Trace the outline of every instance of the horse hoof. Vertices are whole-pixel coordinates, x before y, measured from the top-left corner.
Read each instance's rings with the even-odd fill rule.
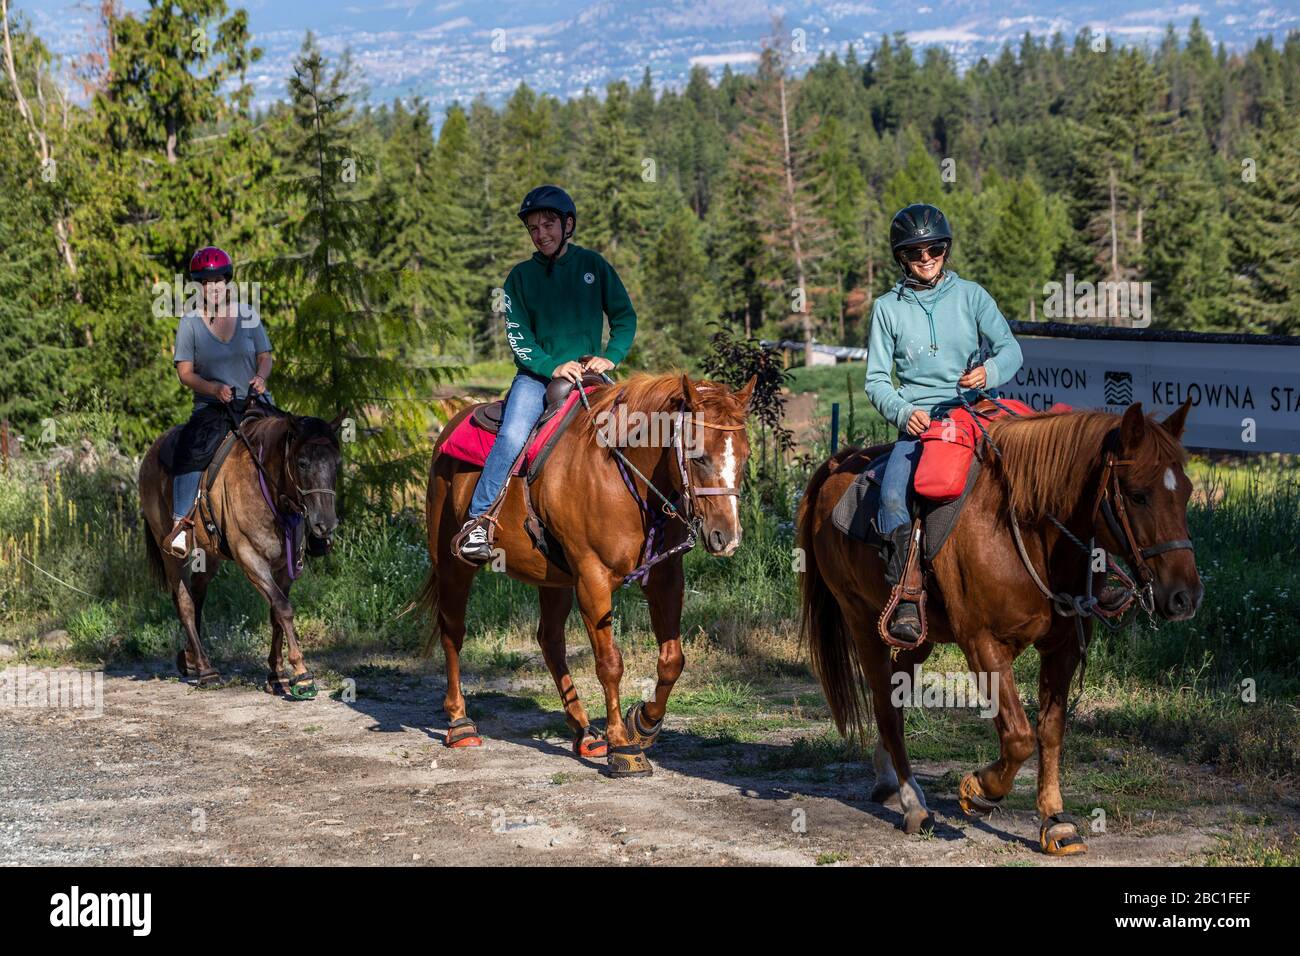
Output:
[[[991,799],[985,795],[974,773],[968,773],[960,782],[958,797],[959,805],[964,814],[970,817],[982,817],[997,809],[1001,798]]]
[[[662,720],[652,724],[644,715],[644,701],[639,701],[628,708],[625,718],[625,724],[627,729],[629,745],[646,750],[654,745],[664,724]]]
[[[901,797],[898,785],[886,782],[881,782],[876,784],[870,796],[871,801],[891,809],[901,809]]]
[[[601,734],[592,727],[588,726],[579,731],[574,743],[574,753],[578,758],[597,759],[608,757],[608,742]]]
[[[196,681],[198,686],[204,686],[221,682],[221,675],[216,669],[210,668],[198,673]]]
[[[446,747],[455,749],[479,747],[483,746],[483,741],[474,722],[467,717],[463,717],[452,721],[449,726],[444,742]]]
[[[608,750],[608,776],[619,778],[624,777],[649,776],[653,773],[652,767],[641,748],[634,746],[613,747]]]
[[[905,815],[903,830],[906,835],[913,836],[923,833],[933,832],[935,824],[933,816],[928,812],[921,809]]]
[[[1046,855],[1059,857],[1087,853],[1087,845],[1081,834],[1077,820],[1070,815],[1062,813],[1043,820],[1040,829],[1040,845]]]

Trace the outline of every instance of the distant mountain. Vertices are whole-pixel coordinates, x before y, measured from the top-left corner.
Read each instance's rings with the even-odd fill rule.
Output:
[[[420,96],[431,102],[437,116],[456,99],[466,103],[481,92],[497,105],[521,82],[564,99],[621,78],[636,83],[648,64],[657,88],[683,86],[693,63],[705,64],[715,76],[728,64],[739,71],[752,68],[763,39],[771,33],[773,11],[782,10],[787,31],[802,30],[806,51],[800,59],[810,65],[823,50],[843,53],[854,43],[863,55],[884,35],[903,30],[912,46],[938,45],[950,50],[963,68],[1017,40],[1027,31],[1043,37],[1059,30],[1069,43],[1085,25],[1130,44],[1157,44],[1169,23],[1182,34],[1197,15],[1213,43],[1239,50],[1270,34],[1280,43],[1289,29],[1300,29],[1300,7],[1292,0],[1211,0],[1162,6],[1139,0],[1064,0],[1050,5],[1032,0],[928,0],[933,6],[829,0],[596,0],[502,0],[244,0],[250,16],[254,39],[266,51],[253,76],[258,103],[283,97],[290,66],[307,29],[315,31],[327,53],[349,48],[364,74],[371,101]],[[90,4],[85,0],[15,0],[13,6],[30,16],[39,33],[56,52],[72,56],[84,49]],[[127,0],[127,9],[145,9],[143,0]]]

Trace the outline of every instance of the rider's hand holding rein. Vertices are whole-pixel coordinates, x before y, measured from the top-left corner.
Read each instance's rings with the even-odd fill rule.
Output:
[[[984,389],[987,385],[987,374],[983,366],[981,365],[973,368],[962,376],[958,381],[958,385],[963,388],[972,389]]]

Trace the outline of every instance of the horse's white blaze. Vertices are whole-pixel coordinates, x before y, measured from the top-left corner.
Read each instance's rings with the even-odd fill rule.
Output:
[[[727,435],[723,458],[722,469],[723,483],[725,487],[732,488],[736,487],[737,468],[738,464],[734,449],[733,436]],[[738,496],[732,494],[728,497],[733,518],[736,523],[737,530],[739,530]]]
[[[1170,491],[1175,491],[1177,483],[1175,475],[1171,468],[1167,468],[1164,477],[1164,483],[1166,488]]]

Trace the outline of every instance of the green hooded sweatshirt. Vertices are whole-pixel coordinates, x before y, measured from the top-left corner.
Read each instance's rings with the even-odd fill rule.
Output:
[[[584,355],[601,355],[617,365],[622,362],[633,344],[637,318],[625,288],[615,270],[597,252],[569,243],[566,252],[556,260],[549,276],[546,257],[539,253],[516,265],[509,274],[503,290],[507,337],[519,369],[550,379],[558,366]],[[608,346],[601,351],[606,316],[610,332]]]
[[[869,400],[887,421],[904,431],[911,415],[919,407],[934,417],[960,404],[957,386],[971,356],[987,342],[992,356],[984,361],[988,392],[1012,379],[1023,362],[1021,350],[994,299],[979,283],[961,279],[953,270],[948,270],[934,289],[922,290],[906,287],[902,281],[873,303],[867,362],[866,389]],[[965,391],[966,400],[973,403],[980,397],[972,390]],[[896,389],[891,378],[891,368],[896,371],[899,383]]]

